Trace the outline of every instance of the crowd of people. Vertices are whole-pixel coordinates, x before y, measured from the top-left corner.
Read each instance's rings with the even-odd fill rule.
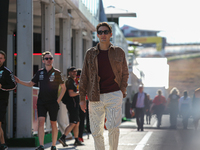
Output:
[[[10,70],[4,66],[6,55],[3,51],[0,51],[0,143],[1,141],[0,150],[7,150],[8,146],[5,144],[4,135],[2,128],[2,124],[5,119],[6,109],[8,105],[8,101],[9,91],[16,88],[17,83],[30,87],[37,85],[39,86],[39,91],[37,103],[38,125],[38,134],[40,146],[35,149],[37,150],[44,150],[44,124],[46,120],[47,113],[49,113],[52,132],[52,143],[51,150],[56,150],[56,146],[58,131],[57,122],[62,135],[58,140],[63,146],[63,147],[68,146],[66,142],[67,136],[72,137],[71,131],[75,139],[74,146],[79,146],[83,145],[83,133],[85,129],[85,118],[87,118],[87,131],[92,133],[94,144],[96,150],[105,150],[104,138],[103,133],[105,128],[108,130],[110,150],[117,150],[119,138],[119,126],[122,120],[122,99],[126,97],[126,90],[129,73],[125,53],[120,47],[114,46],[110,43],[110,39],[112,36],[112,28],[107,22],[102,22],[97,25],[96,29],[99,42],[96,46],[89,49],[86,53],[82,68],[78,69],[73,66],[68,69],[68,77],[66,81],[64,81],[61,72],[53,67],[53,55],[48,51],[42,53],[42,61],[45,67],[37,71],[33,78],[29,81],[21,81],[18,77],[14,76]],[[143,91],[144,89],[142,84],[133,98],[131,106],[131,112],[135,114],[138,131],[144,131],[144,117],[146,113],[146,120],[147,124],[151,124],[151,118],[152,114],[156,114],[157,118],[157,127],[160,128],[162,121],[162,115],[165,109],[169,109],[171,129],[176,129],[177,123],[177,115],[180,114],[183,118],[183,125],[186,130],[188,121],[192,107],[195,129],[197,129],[200,116],[200,89],[195,90],[193,100],[193,102],[188,96],[187,90],[181,98],[177,88],[172,89],[167,100],[162,94],[162,90],[158,90],[157,96],[152,101],[149,95]]]
[[[121,124],[122,112],[122,99],[126,97],[126,92],[128,77],[129,75],[127,63],[124,50],[119,47],[115,46],[110,43],[110,39],[112,36],[112,27],[106,22],[102,22],[97,25],[96,29],[99,42],[96,46],[89,49],[86,53],[82,69],[78,70],[73,66],[68,69],[68,77],[66,81],[64,81],[61,72],[53,67],[54,58],[52,53],[48,51],[42,52],[42,62],[45,67],[37,71],[33,78],[29,81],[24,81],[13,75],[10,70],[3,65],[6,57],[4,52],[0,50],[0,132],[1,150],[7,150],[8,146],[5,144],[4,135],[1,125],[4,120],[8,103],[8,91],[15,89],[17,83],[30,87],[37,85],[39,86],[39,91],[37,103],[38,127],[38,137],[40,146],[35,149],[38,150],[44,150],[44,124],[46,120],[47,113],[49,114],[52,131],[52,143],[51,150],[56,150],[56,144],[58,132],[57,122],[62,135],[58,140],[64,147],[67,146],[66,139],[68,135],[72,132],[75,140],[74,146],[79,146],[83,145],[84,119],[87,118],[87,130],[92,133],[94,140],[95,150],[104,150],[105,148],[103,132],[104,132],[104,125],[109,133],[109,144],[110,150],[116,150],[118,146],[119,134],[119,125]],[[5,94],[5,98],[1,96]],[[64,104],[66,105],[64,109]]]
[[[143,91],[143,85],[140,85],[137,93],[135,94],[134,95],[131,106],[130,111],[133,114],[132,117],[135,116],[137,125],[137,129],[139,132],[139,130],[143,131],[144,117],[145,113],[146,115],[146,123],[149,124],[151,123],[151,115],[155,115],[157,119],[157,128],[160,128],[162,121],[162,116],[164,112],[169,113],[170,127],[168,128],[172,129],[176,129],[177,127],[177,118],[178,116],[182,118],[183,128],[187,130],[188,124],[188,120],[190,116],[191,118],[192,116],[195,129],[196,130],[197,130],[200,117],[200,108],[199,110],[200,102],[200,88],[196,89],[194,92],[193,98],[188,97],[188,93],[186,90],[183,92],[183,96],[180,96],[179,90],[176,87],[172,88],[167,99],[162,95],[162,91],[160,89],[157,91],[157,95],[155,96],[153,100],[152,100],[148,94]]]

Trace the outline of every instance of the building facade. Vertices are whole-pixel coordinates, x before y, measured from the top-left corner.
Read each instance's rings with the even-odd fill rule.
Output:
[[[21,80],[30,81],[35,73],[39,68],[43,67],[41,59],[41,53],[45,51],[50,51],[54,56],[54,67],[59,69],[63,74],[63,76],[66,80],[67,74],[67,69],[72,65],[82,69],[84,55],[87,49],[93,46],[93,33],[97,24],[99,23],[100,9],[100,4],[101,0],[16,0],[9,0],[8,19],[7,50],[7,65]],[[33,92],[32,88],[28,88],[21,85],[18,85],[16,93],[11,92],[8,110],[7,125],[6,134],[8,138],[27,138],[33,136],[32,129],[32,122],[34,117],[33,112],[33,105],[32,101],[33,97]]]
[[[99,22],[106,21],[102,0],[16,0],[9,0],[8,6],[7,43],[7,47],[6,51],[7,55],[7,66],[13,71],[16,76],[25,81],[30,81],[37,70],[43,67],[41,57],[41,53],[45,51],[50,51],[54,56],[54,67],[59,69],[63,73],[63,77],[67,79],[67,68],[74,66],[78,68],[82,68],[84,56],[87,49],[93,46],[95,42],[98,42],[95,37],[96,33],[95,31],[96,26]],[[18,85],[16,92],[10,92],[8,111],[6,125],[6,134],[7,138],[28,138],[33,137],[33,123],[36,115],[33,106],[33,100],[37,94],[35,94],[32,88],[25,87],[22,85]],[[127,55],[128,53],[128,45],[122,33],[117,24],[113,23],[110,23],[114,30],[114,35],[111,41],[114,45],[122,47]]]

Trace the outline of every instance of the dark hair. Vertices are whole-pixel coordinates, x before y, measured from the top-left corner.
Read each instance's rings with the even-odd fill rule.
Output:
[[[81,69],[77,69],[77,76],[80,76],[81,74],[82,69],[81,71]]]
[[[44,59],[44,56],[48,54],[52,56],[52,57],[54,56],[50,53],[52,52],[46,51],[42,53],[42,59]]]
[[[162,93],[161,89],[160,89],[156,92],[160,95],[162,94]]]
[[[71,71],[75,71],[73,70],[77,71],[76,67],[75,66],[71,66],[71,67],[67,69],[67,76],[69,76],[69,72]]]
[[[98,31],[98,30],[101,26],[105,26],[109,28],[110,33],[112,33],[112,27],[106,22],[103,22],[99,23],[96,27],[96,31]]]
[[[188,95],[188,93],[185,89],[184,93],[184,97],[187,97]]]
[[[0,54],[4,55],[5,60],[6,58],[6,53],[4,51],[0,50]]]

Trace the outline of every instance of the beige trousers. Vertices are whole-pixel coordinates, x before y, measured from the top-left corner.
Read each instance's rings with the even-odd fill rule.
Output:
[[[113,92],[102,94],[100,94],[100,101],[98,102],[89,102],[89,108],[90,126],[91,130],[94,140],[95,146],[95,150],[105,150],[104,139],[103,133],[104,131],[104,122],[105,116],[107,120],[106,122],[106,126],[108,130],[109,134],[109,142],[110,150],[117,150],[119,137],[119,125],[121,124],[122,114],[122,102],[123,96],[121,91],[115,91],[117,92]]]

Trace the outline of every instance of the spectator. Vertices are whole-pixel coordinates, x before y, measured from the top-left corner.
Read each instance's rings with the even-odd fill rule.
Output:
[[[79,107],[79,116],[80,120],[79,129],[79,136],[78,137],[79,141],[84,142],[83,138],[84,126],[85,117],[86,113],[82,111],[80,105]],[[77,71],[77,75],[75,80],[77,87],[77,91],[79,91],[79,86],[81,71],[81,69],[78,69]]]
[[[175,87],[170,91],[170,94],[168,98],[168,104],[170,116],[170,129],[176,129],[177,127],[177,117],[179,108],[178,107],[178,102],[180,98],[179,94],[179,90]]]
[[[188,119],[190,115],[191,105],[191,100],[189,96],[188,95],[187,91],[184,91],[184,95],[180,98],[179,103],[179,111],[182,116],[183,121],[182,119],[184,129],[187,129],[188,123]]]
[[[153,101],[153,105],[154,103],[153,109],[157,117],[157,122],[158,120],[157,124],[157,127],[160,128],[161,123],[162,119],[162,115],[165,109],[166,101],[165,97],[163,96],[162,95],[162,91],[160,90],[158,90],[157,94],[159,95],[155,96],[154,100]]]
[[[126,118],[131,118],[132,117],[130,111],[130,109],[131,103],[129,98],[126,98],[125,109],[125,114]]]
[[[193,119],[195,120],[193,120],[195,128],[195,130],[197,130],[200,117],[200,88],[197,88],[194,93],[192,104],[192,108],[193,112],[192,111],[193,115]]]
[[[143,93],[143,87],[141,84],[139,87],[139,92],[138,92],[134,95],[131,108],[131,113],[133,108],[134,110],[135,108],[135,114],[137,125],[137,129],[139,132],[139,130],[143,131],[144,118],[144,114],[147,108],[148,110],[149,106],[149,103],[147,95],[144,91]]]
[[[146,110],[146,120],[147,124],[151,124],[151,115],[152,117],[151,110],[150,110],[152,103],[152,99],[151,101],[150,96],[151,95],[147,94],[148,102],[148,108]]]

